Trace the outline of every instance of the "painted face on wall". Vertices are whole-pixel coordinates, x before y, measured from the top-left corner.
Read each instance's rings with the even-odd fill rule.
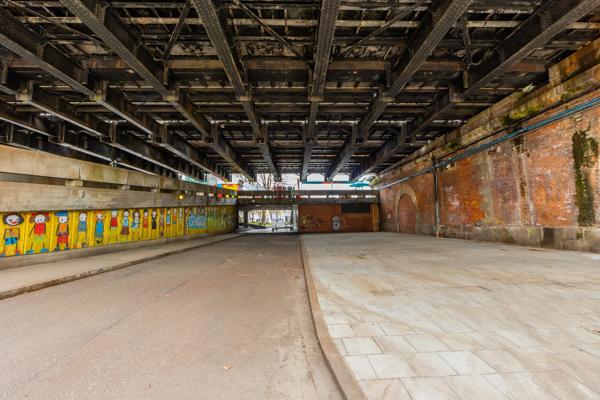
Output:
[[[66,215],[58,215],[58,222],[62,224],[67,223],[68,221],[68,216]]]
[[[138,222],[140,217],[140,213],[137,211],[136,210],[133,214],[133,218],[135,222]]]
[[[87,214],[85,213],[80,213],[79,216],[79,220],[83,222],[85,222],[87,219]]]
[[[24,222],[24,218],[19,214],[6,214],[3,219],[4,224],[10,226],[17,226],[23,223]]]
[[[153,218],[155,218],[157,214],[156,210],[152,210],[152,214],[151,214]]]
[[[144,218],[147,218],[148,216],[148,210],[144,210],[143,215]]]
[[[98,221],[102,220],[104,216],[103,213],[99,212],[100,213],[96,213],[96,218]]]
[[[118,215],[118,210],[112,210],[111,213],[111,217],[117,217]]]
[[[39,214],[34,217],[34,223],[38,224],[42,224],[46,222],[46,216],[43,214]]]
[[[129,211],[127,210],[126,209],[123,213],[123,217],[126,218],[130,217],[129,216]]]

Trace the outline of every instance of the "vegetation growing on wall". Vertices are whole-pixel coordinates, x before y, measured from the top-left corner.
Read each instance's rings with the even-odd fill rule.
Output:
[[[502,118],[502,125],[506,128],[518,129],[525,119],[537,113],[541,110],[541,106],[538,105],[534,106],[528,106],[521,110],[517,112],[509,113],[505,114]]]
[[[595,223],[594,198],[593,188],[591,187],[587,169],[594,167],[597,161],[598,155],[598,143],[594,138],[588,137],[586,131],[576,131],[572,136],[574,167],[576,194],[576,203],[579,211],[578,218],[579,225],[584,226],[589,226]]]
[[[208,206],[204,207],[188,207],[98,210],[31,212],[24,213],[14,212],[0,214],[0,234],[2,235],[0,245],[0,257],[43,253],[146,240],[214,233],[224,233],[233,231],[235,227],[235,206]]]

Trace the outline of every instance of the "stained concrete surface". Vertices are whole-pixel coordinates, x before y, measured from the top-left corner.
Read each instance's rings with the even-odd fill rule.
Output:
[[[84,257],[76,255],[72,258],[33,264],[12,268],[2,269],[6,266],[10,265],[14,258],[29,258],[29,255],[14,257],[0,258],[0,299],[49,286],[111,270],[160,257],[193,249],[237,237],[240,234],[232,233],[231,234],[213,235],[190,239],[173,241],[169,243],[153,244],[147,243],[147,246],[128,250],[108,252],[103,254]],[[48,253],[38,256],[49,256],[42,259],[53,260],[58,253]],[[37,261],[41,259],[34,256]],[[74,250],[75,254],[80,250]]]
[[[296,235],[250,235],[85,279],[0,301],[0,397],[8,399],[337,399],[341,397],[322,355],[314,333]]]
[[[391,233],[364,234],[307,235],[303,237],[321,308],[330,333],[352,372],[370,399],[419,400],[451,399],[456,400],[508,399],[515,400],[600,400],[600,258],[598,254],[536,249],[460,240]]]

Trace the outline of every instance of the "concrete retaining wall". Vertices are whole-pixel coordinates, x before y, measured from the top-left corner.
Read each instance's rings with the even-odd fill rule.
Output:
[[[234,191],[98,164],[22,149],[0,145],[0,257],[58,252],[69,250],[180,237],[233,232],[236,228],[236,195]]]
[[[233,232],[236,227],[236,215],[235,206],[208,206],[196,207],[127,208],[71,211],[11,212],[3,213],[0,222],[0,231],[3,235],[0,245],[0,257],[46,253],[157,239]]]

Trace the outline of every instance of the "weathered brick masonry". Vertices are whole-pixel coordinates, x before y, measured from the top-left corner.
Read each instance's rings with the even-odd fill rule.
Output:
[[[600,251],[600,199],[598,153],[600,137],[600,107],[594,107],[555,122],[438,169],[439,224],[436,229],[440,236],[513,243],[531,246],[545,246],[566,249]],[[550,83],[528,94],[514,94],[473,118],[459,129],[444,136],[411,157],[408,162],[381,175],[382,188],[432,165],[433,156],[439,162],[514,131],[600,97],[600,42],[596,41],[552,68],[549,73]],[[413,232],[430,235],[436,234],[434,175],[430,172],[382,189],[381,208],[382,228],[387,231]]]

